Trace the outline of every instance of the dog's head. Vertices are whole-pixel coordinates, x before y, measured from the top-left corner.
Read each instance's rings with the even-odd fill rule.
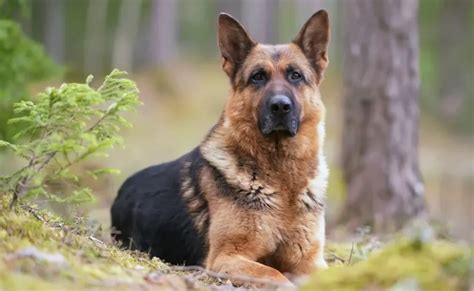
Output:
[[[232,93],[229,101],[226,106],[226,118],[240,130],[252,130],[248,127],[256,128],[265,137],[275,136],[284,138],[296,136],[305,122],[313,123],[322,107],[319,91],[319,87],[324,71],[328,64],[329,21],[327,11],[321,10],[311,16],[291,43],[280,45],[268,45],[260,44],[253,40],[240,23],[228,14],[220,14],[218,28],[218,43],[222,56],[224,70],[229,77],[232,85]]]

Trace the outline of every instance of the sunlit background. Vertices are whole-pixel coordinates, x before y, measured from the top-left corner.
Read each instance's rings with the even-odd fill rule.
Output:
[[[264,0],[258,1],[210,0],[204,1],[182,0],[25,0],[29,5],[15,16],[27,34],[43,45],[48,55],[65,68],[64,76],[31,85],[31,93],[39,92],[47,85],[57,85],[63,82],[83,82],[89,73],[95,75],[98,81],[114,68],[127,70],[140,89],[143,103],[138,112],[128,115],[135,127],[124,131],[125,148],[115,148],[109,158],[90,162],[83,167],[92,167],[99,164],[121,169],[121,173],[98,183],[91,181],[97,194],[97,203],[85,207],[91,216],[106,226],[110,225],[109,209],[119,186],[127,176],[144,167],[176,158],[195,147],[218,118],[229,91],[229,83],[221,68],[216,42],[216,25],[219,12],[227,12],[240,20],[257,40],[267,43],[285,43],[293,39],[300,27],[312,13],[322,8],[329,10],[332,29],[330,49],[330,65],[321,89],[324,101],[328,110],[326,151],[331,170],[328,198],[329,235],[346,194],[340,164],[341,140],[343,115],[342,104],[343,85],[344,9],[346,1],[315,0]],[[469,0],[420,0],[419,13],[421,84],[422,92],[420,98],[421,116],[419,149],[421,168],[425,183],[427,203],[432,217],[451,234],[462,239],[473,239],[473,200],[474,162],[473,157],[474,69],[474,2]],[[4,152],[0,157],[1,173],[8,173],[14,161]]]

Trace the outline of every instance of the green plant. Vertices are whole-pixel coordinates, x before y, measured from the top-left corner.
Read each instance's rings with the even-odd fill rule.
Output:
[[[36,81],[47,79],[60,74],[61,70],[45,53],[42,47],[37,43],[27,37],[22,31],[19,25],[13,21],[0,19],[0,118],[0,139],[11,141],[11,138],[15,131],[21,129],[16,126],[7,126],[7,120],[13,117],[12,104],[29,96],[28,91],[28,85]],[[0,5],[0,11],[4,7]]]
[[[89,201],[93,198],[90,188],[81,186],[80,177],[72,168],[76,164],[93,156],[106,155],[106,151],[122,142],[119,132],[121,127],[130,125],[121,114],[135,109],[140,102],[138,98],[138,90],[134,82],[125,78],[126,73],[114,70],[97,90],[90,87],[92,76],[88,77],[85,84],[64,84],[58,88],[48,88],[45,93],[41,93],[35,98],[36,102],[28,101],[21,101],[14,104],[14,112],[21,116],[10,119],[8,123],[13,124],[21,123],[25,126],[13,137],[20,143],[14,144],[4,141],[0,141],[0,146],[7,147],[14,151],[15,155],[25,161],[25,165],[11,175],[0,177],[0,193],[13,195],[11,206],[20,198],[42,197],[57,202],[79,203]],[[102,168],[86,173],[95,178],[99,175],[116,171],[111,169]]]
[[[14,16],[19,14],[23,16],[28,15],[30,11],[30,6],[28,5],[27,0],[0,0],[0,18],[6,19],[10,19],[16,17]]]

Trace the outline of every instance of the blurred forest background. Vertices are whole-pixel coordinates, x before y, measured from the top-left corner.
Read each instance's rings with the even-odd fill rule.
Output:
[[[134,127],[124,132],[126,148],[115,148],[110,158],[87,163],[85,169],[104,165],[121,169],[121,174],[100,183],[89,181],[97,194],[97,203],[80,208],[105,225],[110,225],[109,209],[118,188],[125,178],[143,167],[177,158],[197,145],[218,118],[229,90],[228,78],[222,71],[216,41],[216,29],[217,17],[220,12],[227,12],[239,19],[258,41],[266,43],[284,43],[292,40],[305,20],[317,10],[323,8],[329,11],[332,29],[332,36],[329,53],[330,63],[321,91],[328,111],[326,151],[331,169],[330,183],[328,193],[328,221],[334,223],[346,196],[341,164],[344,88],[343,84],[345,35],[347,0],[263,0],[259,1],[209,0],[204,1],[178,0],[25,0],[19,1],[1,0],[0,18],[15,19],[26,34],[43,46],[46,53],[58,65],[39,63],[33,66],[38,70],[44,67],[43,73],[32,71],[28,76],[29,87],[21,90],[0,87],[0,139],[10,139],[13,129],[3,125],[9,115],[8,98],[23,98],[34,95],[48,85],[57,85],[63,82],[81,82],[91,73],[99,80],[113,68],[125,69],[137,83],[144,103],[137,113],[129,115]],[[420,167],[425,185],[425,194],[430,216],[455,237],[473,242],[474,213],[474,160],[473,156],[474,134],[474,0],[419,0],[420,69],[421,79],[419,146]],[[0,174],[5,174],[17,166],[15,160],[6,152],[0,152]],[[6,68],[0,68],[0,84],[11,75]],[[330,236],[333,231],[331,227],[327,230]]]

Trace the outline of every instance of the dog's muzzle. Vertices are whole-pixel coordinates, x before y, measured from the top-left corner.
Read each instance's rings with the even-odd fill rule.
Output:
[[[289,97],[285,95],[275,95],[266,99],[262,107],[259,122],[259,127],[263,135],[267,136],[275,132],[281,132],[286,133],[291,136],[295,136],[297,134],[299,127],[299,113],[295,102]]]

